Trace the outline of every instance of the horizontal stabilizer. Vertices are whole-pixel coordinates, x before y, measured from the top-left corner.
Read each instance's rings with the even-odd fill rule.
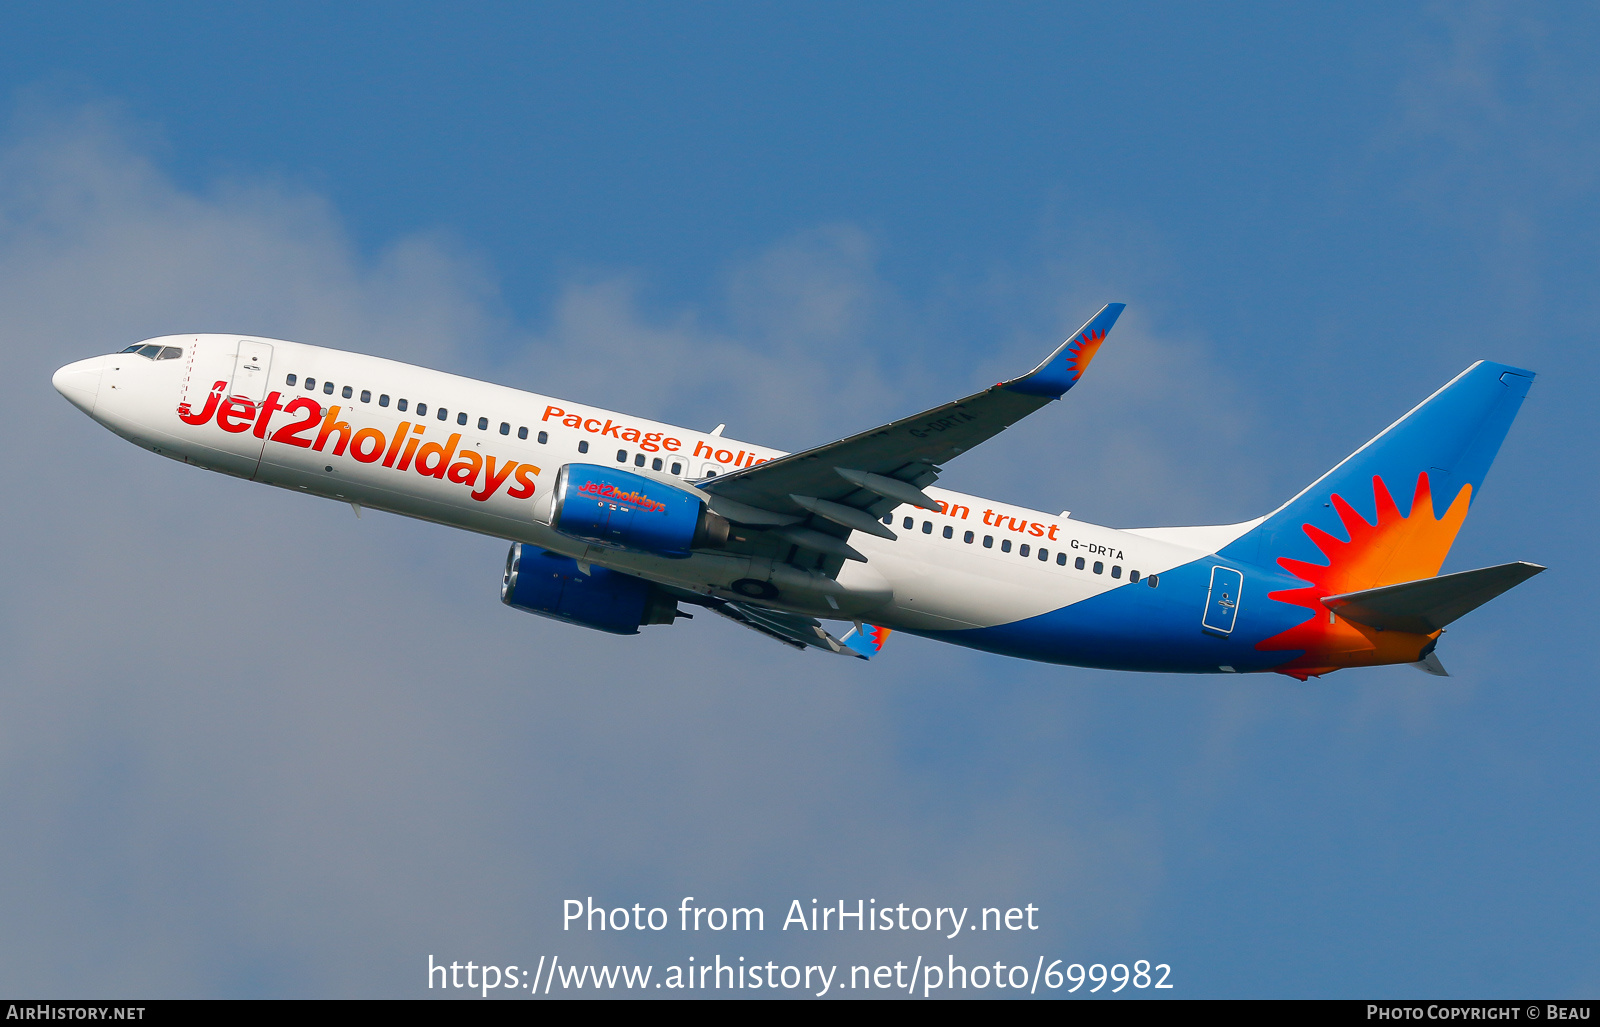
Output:
[[[1436,653],[1430,652],[1422,660],[1409,665],[1433,676],[1446,677],[1450,676],[1448,672],[1443,666]]]
[[[1322,598],[1322,604],[1345,619],[1381,629],[1426,634],[1439,630],[1477,607],[1547,568],[1524,561],[1407,582]]]

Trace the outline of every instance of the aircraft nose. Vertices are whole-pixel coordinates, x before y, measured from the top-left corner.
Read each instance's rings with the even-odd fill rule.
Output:
[[[67,364],[56,371],[52,379],[53,386],[70,402],[84,412],[92,416],[100,385],[105,357],[95,357]]]

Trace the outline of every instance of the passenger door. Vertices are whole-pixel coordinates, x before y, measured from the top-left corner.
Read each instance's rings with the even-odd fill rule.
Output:
[[[270,368],[273,353],[271,345],[253,340],[239,340],[237,354],[229,395],[247,398],[258,404],[265,398],[269,384]]]
[[[1222,566],[1213,566],[1206,604],[1202,622],[1203,628],[1208,632],[1224,636],[1229,635],[1235,626],[1242,587],[1242,573],[1237,570]]]

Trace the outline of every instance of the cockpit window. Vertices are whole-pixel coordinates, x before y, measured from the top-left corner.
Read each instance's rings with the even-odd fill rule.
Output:
[[[155,360],[167,360],[180,358],[183,354],[183,348],[170,346],[164,347],[151,344],[134,344],[124,348],[121,352],[125,354],[137,354]]]

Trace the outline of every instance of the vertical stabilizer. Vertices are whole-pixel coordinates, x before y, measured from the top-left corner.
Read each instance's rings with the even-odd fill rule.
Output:
[[[1436,575],[1535,376],[1531,371],[1480,360],[1224,549],[1223,556],[1243,561],[1282,567],[1320,587],[1324,594],[1355,591]]]
[[[1345,667],[1419,662],[1432,674],[1443,669],[1426,663],[1440,628],[1462,597],[1421,581],[1436,577],[1531,383],[1533,373],[1499,364],[1479,361],[1221,551],[1225,557],[1285,571],[1305,584],[1268,592],[1269,600],[1305,609],[1304,619],[1255,644],[1258,651],[1282,651],[1291,658],[1275,670],[1302,679]],[[1385,588],[1411,582],[1403,589]]]

